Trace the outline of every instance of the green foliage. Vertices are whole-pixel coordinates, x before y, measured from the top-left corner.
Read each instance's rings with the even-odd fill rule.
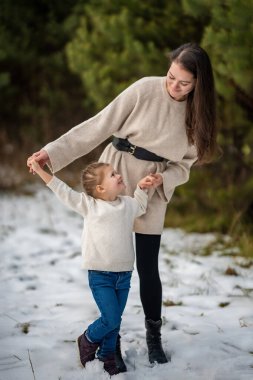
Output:
[[[232,0],[222,1],[216,0],[212,2],[211,12],[212,16],[212,21],[205,31],[203,40],[203,44],[211,53],[214,64],[217,77],[223,79],[217,81],[218,90],[229,102],[234,96],[236,91],[241,91],[246,98],[252,96],[253,78],[252,73],[253,51],[252,45],[253,31],[253,2],[245,0]]]
[[[253,1],[239,1],[233,0],[221,2],[217,0],[212,3],[212,21],[204,33],[203,44],[210,52],[213,62],[216,76],[217,90],[220,96],[220,105],[219,114],[221,122],[220,135],[220,141],[224,150],[224,157],[220,166],[223,180],[225,179],[228,199],[227,205],[235,212],[231,218],[230,231],[241,234],[246,222],[245,217],[253,203],[253,182],[252,178],[253,156],[253,133],[252,129],[253,113],[253,99],[252,95],[253,83],[253,50],[252,46],[253,34]]]
[[[182,2],[183,8],[186,13],[186,14],[190,15],[195,18],[204,20],[206,26],[207,23],[208,24],[210,17],[210,11],[212,4],[212,0],[201,0],[203,1],[197,0],[182,0]]]
[[[69,71],[66,61],[64,47],[69,38],[70,31],[65,25],[65,21],[73,7],[73,2],[69,0],[65,1],[63,6],[60,0],[50,2],[41,0],[33,2],[28,0],[18,1],[1,0],[0,9],[0,101],[2,105],[0,124],[11,140],[18,140],[20,144],[29,137],[34,141],[46,141],[54,136],[52,125],[62,121],[60,114],[63,108],[67,106],[69,99],[68,91],[72,91],[73,84],[77,87],[78,80]],[[79,94],[82,88],[79,84]]]
[[[198,172],[195,185],[198,189],[197,200],[208,210],[208,215],[216,213],[215,227],[239,237],[243,232],[251,233],[253,222],[252,208],[253,202],[253,182],[252,178],[253,156],[253,130],[252,126],[253,116],[253,99],[252,95],[253,83],[253,50],[252,46],[253,36],[253,1],[221,0],[206,1],[196,0],[183,0],[185,12],[195,17],[209,19],[204,32],[201,43],[204,48],[208,51],[213,65],[218,96],[219,142],[223,150],[223,156],[211,167],[204,168],[202,177]],[[201,188],[205,190],[205,196],[201,195]],[[208,182],[202,179],[207,176]],[[180,193],[184,190],[179,189]]]
[[[84,7],[83,14],[80,19],[79,26],[72,41],[68,44],[67,51],[68,58],[71,69],[80,75],[86,90],[97,109],[100,109],[131,83],[144,76],[153,75],[165,75],[168,65],[166,55],[170,49],[187,40],[196,39],[198,30],[197,26],[201,28],[201,23],[193,21],[191,17],[183,14],[180,2],[155,1],[143,2],[133,0],[113,2],[108,0],[103,0],[92,2]],[[183,18],[183,29],[182,26],[182,16]]]
[[[16,141],[19,147],[25,143],[27,147],[35,141],[40,145],[55,138],[105,105],[132,82],[144,76],[165,75],[168,67],[167,53],[184,42],[193,41],[199,42],[208,51],[213,65],[218,96],[219,143],[223,150],[223,156],[210,165],[193,169],[189,183],[177,188],[168,210],[166,225],[186,227],[190,230],[206,231],[217,230],[223,233],[231,233],[242,249],[248,253],[252,247],[253,213],[253,130],[252,126],[253,114],[253,0],[183,0],[179,1],[155,0],[146,1],[128,0],[80,0],[52,1],[42,0],[32,1],[26,0],[14,1],[2,0],[0,4],[0,142]]]

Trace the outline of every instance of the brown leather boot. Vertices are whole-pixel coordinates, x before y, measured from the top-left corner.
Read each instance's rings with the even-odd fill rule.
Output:
[[[85,364],[89,361],[91,361],[95,359],[95,354],[99,346],[99,343],[93,343],[88,340],[85,335],[85,333],[80,336],[79,336],[77,341],[78,343],[79,350],[80,360],[83,366],[85,367]]]
[[[116,355],[112,354],[105,358],[100,358],[98,359],[104,363],[104,370],[110,374],[110,376],[115,375],[120,373],[120,370],[117,368],[115,360],[115,356]]]

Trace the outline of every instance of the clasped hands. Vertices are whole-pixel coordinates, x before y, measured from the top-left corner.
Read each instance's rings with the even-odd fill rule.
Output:
[[[37,152],[36,152],[31,156],[27,159],[27,165],[29,168],[29,172],[35,174],[35,172],[33,168],[33,164],[34,166],[36,161],[40,166],[42,169],[46,163],[49,163],[49,157],[46,151],[45,150],[41,150]]]
[[[140,180],[138,184],[141,189],[157,188],[159,186],[163,183],[163,178],[161,174],[157,173],[150,173],[149,175]]]

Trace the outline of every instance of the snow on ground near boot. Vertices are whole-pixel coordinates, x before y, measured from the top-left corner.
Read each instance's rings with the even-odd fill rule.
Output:
[[[21,196],[1,195],[0,205],[1,213],[0,241],[1,245],[1,256],[0,363],[0,380],[80,380],[109,379],[108,375],[103,372],[102,364],[96,360],[87,364],[85,369],[80,366],[76,343],[76,339],[97,316],[98,312],[87,284],[87,273],[80,268],[80,236],[82,228],[82,218],[65,208],[48,189],[39,187],[33,196]],[[160,257],[160,268],[163,285],[163,343],[165,351],[173,356],[171,363],[153,366],[149,365],[145,341],[144,318],[139,298],[138,279],[136,270],[133,275],[132,286],[127,306],[123,318],[121,331],[123,356],[129,372],[113,377],[117,379],[136,380],[142,379],[179,380],[253,380],[253,279],[252,268],[243,268],[239,263],[239,258],[221,256],[217,251],[210,256],[198,256],[193,254],[214,239],[214,235],[186,234],[180,230],[165,229],[162,238],[162,245]],[[228,276],[224,274],[228,267],[234,268],[239,276]],[[166,301],[173,301],[178,306],[166,307]]]

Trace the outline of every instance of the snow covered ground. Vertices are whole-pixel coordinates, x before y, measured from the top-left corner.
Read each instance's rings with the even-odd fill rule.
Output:
[[[75,340],[90,322],[96,318],[98,312],[88,287],[86,271],[80,269],[80,237],[83,219],[76,214],[64,208],[49,190],[39,186],[33,195],[11,195],[1,194],[0,203],[0,271],[0,380],[92,380],[110,378],[103,370],[101,363],[96,360],[88,364],[85,369],[80,366]],[[144,318],[139,298],[137,272],[134,272],[129,300],[123,317],[121,333],[123,354],[128,368],[128,373],[116,375],[114,379],[139,380],[145,379],[174,380],[253,380],[253,264],[240,258],[223,255],[217,249],[209,256],[195,254],[215,239],[213,234],[186,234],[180,230],[164,229],[160,259],[160,268],[163,285],[163,344],[166,352],[173,356],[170,364],[151,366],[148,361],[145,341]]]

